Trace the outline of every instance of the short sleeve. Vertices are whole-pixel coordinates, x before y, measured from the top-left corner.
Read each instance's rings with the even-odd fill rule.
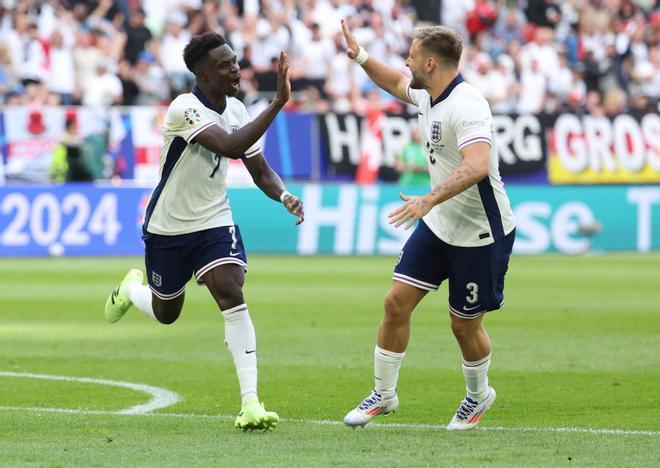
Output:
[[[255,156],[262,151],[260,143],[261,139],[254,144],[244,153],[246,158],[250,158]],[[241,119],[240,126],[242,127],[252,121],[244,105],[243,106],[241,102],[242,111],[240,115],[240,121]]]
[[[201,103],[178,98],[171,103],[166,115],[164,124],[166,133],[176,136],[182,137],[189,144],[199,133],[217,123],[211,117],[207,115]]]
[[[409,83],[406,89],[406,94],[410,102],[415,106],[419,107],[421,101],[422,103],[423,94],[429,94],[424,91],[425,90],[412,89]]]
[[[459,151],[464,147],[470,144],[481,141],[487,143],[492,146],[491,131],[492,133],[492,116],[487,101],[475,97],[471,97],[461,102],[461,106],[454,111],[453,116],[453,125],[455,130],[458,149]]]

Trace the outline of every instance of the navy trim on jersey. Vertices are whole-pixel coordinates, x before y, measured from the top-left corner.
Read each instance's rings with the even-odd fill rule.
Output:
[[[431,107],[432,107],[446,99],[456,86],[463,82],[464,80],[460,72],[449,84],[438,98],[431,102]]]
[[[500,212],[490,180],[490,177],[487,176],[477,184],[480,196],[493,236],[494,240],[498,240],[504,237],[504,231]]]
[[[205,96],[199,88],[195,86],[192,91],[192,94],[196,96],[200,101],[203,105],[217,113],[222,114],[226,108],[226,102],[227,96],[225,99],[225,105],[221,108],[215,107]]]
[[[159,197],[175,165],[178,161],[187,145],[187,143],[184,138],[177,136],[173,140],[169,147],[160,181],[159,182],[153,193],[146,209],[145,218],[143,226],[143,230],[146,234],[148,224],[152,215]]]

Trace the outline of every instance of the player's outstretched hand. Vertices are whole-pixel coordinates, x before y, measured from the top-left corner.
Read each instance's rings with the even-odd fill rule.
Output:
[[[304,220],[304,213],[303,204],[301,200],[297,197],[293,195],[288,195],[284,198],[283,203],[289,212],[298,218],[295,224],[297,225],[301,224]]]
[[[280,100],[282,103],[286,103],[290,98],[291,90],[291,86],[289,76],[289,65],[285,51],[281,51],[280,54],[278,66],[278,76],[277,89],[276,100]]]
[[[352,60],[356,58],[359,52],[360,47],[351,32],[347,24],[345,19],[341,19],[341,25],[342,29],[346,42],[347,46],[347,50],[346,52],[348,57]]]
[[[416,222],[429,212],[432,207],[432,205],[425,196],[408,196],[401,193],[398,195],[406,203],[392,212],[388,215],[390,224],[394,224],[395,227],[398,227],[405,223],[404,227],[406,230],[413,226]]]

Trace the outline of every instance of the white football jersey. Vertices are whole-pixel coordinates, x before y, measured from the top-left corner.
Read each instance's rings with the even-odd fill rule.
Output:
[[[238,99],[227,96],[225,109],[215,109],[196,86],[192,93],[182,94],[171,103],[164,118],[164,143],[160,157],[160,181],[152,194],[147,207],[144,224],[148,232],[163,235],[179,235],[234,224],[227,194],[226,180],[228,159],[214,153],[194,141],[195,137],[210,126],[217,125],[230,134],[250,121],[246,108]],[[256,143],[245,153],[246,157],[256,156],[261,150]]]
[[[408,88],[407,95],[411,102],[418,107],[418,122],[423,144],[426,149],[427,161],[433,189],[438,186],[457,168],[463,159],[459,151],[469,144],[481,141],[490,144],[490,167],[488,177],[451,198],[435,206],[423,219],[430,229],[442,240],[451,245],[468,247],[487,245],[511,232],[515,226],[513,213],[499,173],[497,152],[494,142],[494,132],[489,104],[476,88],[465,82],[460,73],[433,103],[427,91]]]

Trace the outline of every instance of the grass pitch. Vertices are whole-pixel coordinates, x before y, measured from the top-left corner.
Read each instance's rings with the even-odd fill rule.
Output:
[[[133,310],[115,326],[103,322],[103,302],[129,267],[143,264],[140,258],[100,259],[0,259],[0,466],[134,465],[169,466],[310,466],[327,465],[366,466],[487,465],[659,465],[660,453],[660,255],[611,255],[588,257],[542,256],[513,258],[507,281],[505,309],[487,315],[486,324],[495,346],[490,377],[499,397],[482,422],[483,429],[460,434],[443,430],[464,393],[459,352],[449,329],[445,286],[437,293],[429,294],[413,315],[412,339],[402,368],[399,389],[401,405],[397,414],[378,418],[364,429],[350,430],[339,421],[372,387],[372,357],[376,328],[382,314],[382,299],[390,283],[394,258],[282,257],[250,257],[245,294],[257,332],[261,398],[284,419],[273,433],[243,433],[233,428],[233,419],[239,408],[238,387],[231,358],[223,343],[223,321],[206,289],[189,284],[182,318],[172,326],[157,325]],[[150,385],[178,393],[183,401],[143,416],[111,413],[148,402],[150,396],[137,390],[95,383],[16,377],[23,373],[102,379]]]

